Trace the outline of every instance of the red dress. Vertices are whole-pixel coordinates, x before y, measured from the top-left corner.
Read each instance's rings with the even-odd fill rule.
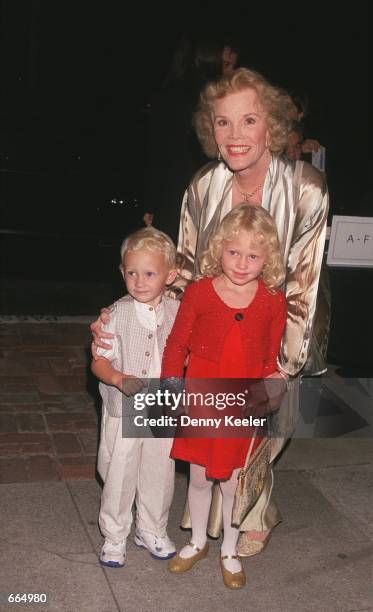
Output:
[[[216,292],[212,284],[213,279],[208,278],[191,285],[189,294],[187,289],[166,346],[162,364],[162,378],[169,376],[183,376],[179,370],[181,361],[186,353],[190,355],[186,373],[186,379],[242,378],[265,376],[276,370],[275,360],[277,356],[286,318],[286,308],[284,296],[279,292],[275,295],[269,294],[260,280],[257,293],[247,308],[241,309],[231,308],[224,303]],[[199,438],[177,437],[174,441],[171,451],[171,457],[206,467],[206,477],[225,480],[231,477],[233,469],[243,467],[250,443],[250,438]],[[253,328],[258,324],[257,309],[262,309],[268,293],[268,300],[277,302],[277,306],[268,310],[265,329],[261,330],[264,335],[273,334],[272,342],[267,343],[272,362],[268,367],[262,366],[259,372],[257,363],[247,357],[242,336],[243,327],[241,321],[236,320],[235,315],[239,313],[251,319]],[[204,340],[202,335],[199,344],[192,332],[198,327],[195,322],[202,317],[208,314],[207,320],[214,320],[214,315],[229,315],[229,328],[223,331],[224,335],[219,354],[212,352],[216,360],[208,359],[203,355],[211,348],[203,345]],[[215,328],[216,344],[219,344],[220,335]],[[205,338],[209,336],[209,330],[205,328]],[[192,286],[199,285],[196,292]],[[263,344],[265,339],[259,335]],[[261,441],[258,437],[256,445]]]

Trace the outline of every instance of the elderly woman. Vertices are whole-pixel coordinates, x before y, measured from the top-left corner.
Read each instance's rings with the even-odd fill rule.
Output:
[[[290,389],[281,412],[287,422],[280,429],[290,436],[294,420],[294,409],[297,393],[296,378],[306,362],[309,350],[325,236],[328,204],[328,195],[324,175],[305,162],[292,162],[281,157],[288,139],[288,99],[284,93],[273,87],[258,73],[242,68],[216,82],[208,84],[201,95],[200,105],[195,117],[196,131],[205,153],[214,160],[196,173],[185,195],[181,211],[178,250],[184,259],[182,278],[178,283],[179,290],[199,272],[199,258],[207,246],[208,238],[231,208],[244,200],[254,206],[263,206],[272,216],[277,226],[286,272],[285,287],[288,309],[287,321],[278,364],[279,378],[290,379]],[[260,498],[241,526],[242,534],[238,549],[239,554],[248,556],[261,552],[267,542],[270,532],[281,520],[279,513],[271,498],[273,479],[272,472]],[[211,536],[219,535],[221,524],[221,506],[220,491],[215,489],[208,530]],[[273,439],[273,460],[283,446],[284,437]],[[96,321],[91,330],[103,338],[107,336],[101,332],[97,333],[99,326]],[[189,525],[187,511],[182,522],[184,527]]]
[[[278,366],[283,377],[293,379],[301,372],[308,356],[325,237],[328,203],[328,196],[324,175],[305,162],[291,162],[279,156],[286,146],[288,137],[288,98],[279,90],[273,87],[258,73],[241,68],[216,83],[209,84],[202,93],[200,105],[195,117],[195,127],[205,153],[216,160],[201,169],[194,177],[184,197],[181,214],[178,249],[185,257],[183,279],[192,279],[199,271],[199,257],[206,248],[209,237],[229,210],[243,200],[255,206],[263,206],[276,221],[286,269],[285,289],[288,307],[288,316]],[[270,498],[273,486],[272,473],[259,501],[248,515],[240,529],[247,532],[241,536],[238,550],[241,555],[251,555],[261,551],[264,547],[271,529],[280,522],[280,515]],[[219,491],[215,490],[215,499],[210,516],[209,533],[214,536],[218,535],[221,518]],[[284,427],[290,431],[296,398],[296,383],[287,396],[288,412],[284,406],[281,413],[289,416],[289,423]],[[273,441],[273,458],[278,454],[283,442],[281,438]],[[187,526],[186,516],[182,525]]]

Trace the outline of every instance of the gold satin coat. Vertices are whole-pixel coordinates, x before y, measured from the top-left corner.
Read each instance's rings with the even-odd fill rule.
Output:
[[[273,156],[268,170],[263,189],[262,205],[270,214],[276,223],[286,271],[284,290],[287,298],[288,315],[278,363],[279,368],[291,376],[297,375],[306,362],[316,305],[317,292],[324,247],[328,207],[328,193],[324,174],[304,161],[291,162],[281,157]],[[221,162],[212,162],[205,166],[196,174],[184,196],[181,213],[179,233],[178,250],[184,261],[181,277],[176,283],[180,288],[200,273],[199,258],[208,245],[209,237],[232,207],[232,187],[233,173]]]

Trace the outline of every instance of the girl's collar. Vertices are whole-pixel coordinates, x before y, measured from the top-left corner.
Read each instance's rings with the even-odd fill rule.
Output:
[[[257,290],[253,298],[249,304],[245,307],[238,308],[229,306],[219,295],[216,290],[213,284],[214,277],[208,277],[210,290],[219,302],[224,305],[226,309],[233,311],[245,311],[252,307],[252,306],[258,299],[262,295],[266,288],[262,279],[258,277],[258,285]]]

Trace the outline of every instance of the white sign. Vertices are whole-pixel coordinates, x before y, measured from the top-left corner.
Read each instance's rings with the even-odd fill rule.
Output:
[[[344,216],[334,215],[332,219],[332,224],[330,236],[327,260],[327,266],[333,266],[356,267],[373,267],[373,217],[364,217]]]

